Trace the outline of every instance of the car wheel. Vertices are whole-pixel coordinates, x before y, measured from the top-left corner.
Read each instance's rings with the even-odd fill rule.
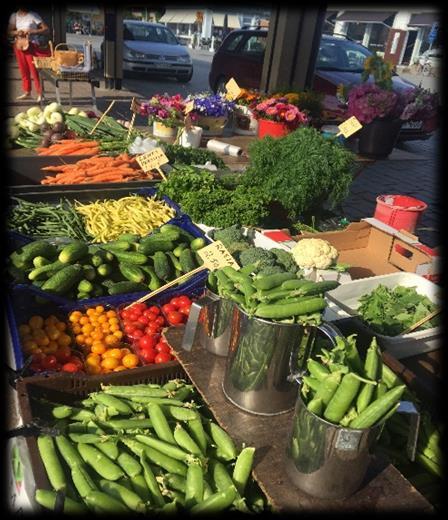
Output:
[[[215,88],[214,90],[215,94],[219,93],[224,94],[227,92],[226,87],[227,86],[225,86],[227,82],[224,76],[220,76],[222,77],[219,77],[215,84]]]
[[[187,83],[192,79],[193,73],[193,71],[190,75],[186,76],[178,76],[176,77],[177,81],[181,82],[182,83]]]

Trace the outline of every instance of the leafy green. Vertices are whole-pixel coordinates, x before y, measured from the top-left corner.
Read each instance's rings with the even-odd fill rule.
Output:
[[[409,327],[432,312],[436,309],[436,305],[430,301],[428,297],[418,294],[414,287],[410,287],[398,286],[392,289],[380,284],[379,286],[368,294],[364,295],[359,299],[360,304],[358,311],[363,320],[376,332],[388,336],[395,336],[400,334]],[[420,326],[418,330],[422,330],[434,327],[438,324],[440,320],[438,316]]]
[[[219,168],[225,168],[225,162],[213,151],[201,148],[187,148],[180,145],[172,144],[165,144],[164,142],[163,146],[165,153],[168,158],[170,163],[181,163],[186,165],[197,164],[204,164],[209,161]]]
[[[333,207],[347,196],[352,179],[354,163],[354,154],[339,144],[326,139],[314,128],[302,127],[279,139],[268,137],[252,142],[249,149],[250,164],[243,177],[243,181],[247,186],[256,187],[268,200],[279,202],[287,212],[290,219],[295,220],[303,216],[318,215],[327,199]]]

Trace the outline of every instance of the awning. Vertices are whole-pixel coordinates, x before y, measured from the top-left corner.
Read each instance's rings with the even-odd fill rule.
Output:
[[[219,14],[213,13],[213,25],[217,27],[223,27],[224,25],[224,14]]]
[[[342,22],[372,23],[382,23],[386,25],[385,22],[388,18],[396,14],[396,12],[385,12],[363,11],[345,11],[335,19]]]
[[[239,20],[239,17],[236,15],[227,15],[228,21],[227,19],[227,24],[228,28],[233,29],[240,29],[241,27]]]
[[[163,16],[159,20],[159,22],[164,23],[177,23],[194,24],[196,21],[196,10],[167,10]]]
[[[432,26],[433,23],[440,20],[440,15],[437,13],[420,13],[416,14],[412,14],[408,26]]]

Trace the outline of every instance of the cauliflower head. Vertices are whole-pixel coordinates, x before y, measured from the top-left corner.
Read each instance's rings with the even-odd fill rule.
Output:
[[[291,249],[291,253],[296,263],[302,268],[312,268],[325,269],[331,266],[336,260],[338,256],[338,250],[325,240],[314,238],[309,239],[302,239]]]

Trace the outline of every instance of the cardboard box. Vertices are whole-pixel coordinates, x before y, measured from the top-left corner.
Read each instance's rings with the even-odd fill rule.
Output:
[[[357,279],[403,271],[418,274],[433,281],[437,281],[439,273],[439,262],[433,251],[419,242],[417,237],[398,230],[374,218],[367,218],[358,222],[350,223],[345,230],[316,233],[305,233],[292,238],[297,241],[306,238],[319,238],[329,241],[339,252],[338,262],[351,265],[349,272],[353,280]]]

